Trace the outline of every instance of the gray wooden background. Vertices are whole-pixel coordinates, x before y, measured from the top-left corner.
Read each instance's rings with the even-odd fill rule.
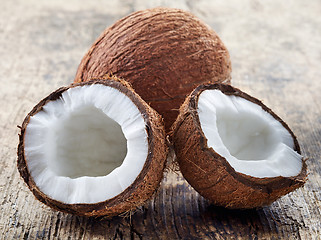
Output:
[[[144,0],[128,1],[42,0],[0,0],[0,11],[0,191],[0,239],[262,239],[321,239],[321,219],[320,215],[321,199],[321,167],[320,160],[321,138],[321,76],[321,0],[302,1],[298,0],[286,1],[270,0],[266,1],[250,0],[238,1],[201,0],[153,1]],[[213,206],[201,197],[183,180],[181,176],[171,172],[167,173],[155,198],[148,202],[132,216],[116,217],[110,220],[79,217],[54,211],[35,200],[20,177],[16,167],[16,147],[18,143],[18,128],[25,116],[38,101],[60,86],[67,85],[72,82],[78,65],[82,57],[103,29],[118,19],[134,11],[157,6],[175,7],[191,11],[216,30],[230,52],[233,71],[233,85],[262,100],[287,122],[297,136],[304,156],[308,157],[309,179],[304,188],[298,190],[282,198],[271,205],[258,210],[233,211]]]

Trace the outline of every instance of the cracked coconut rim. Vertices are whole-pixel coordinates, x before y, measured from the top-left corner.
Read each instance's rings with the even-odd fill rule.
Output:
[[[105,201],[118,195],[131,185],[142,170],[148,155],[148,145],[144,119],[137,107],[125,94],[114,88],[100,84],[68,88],[58,100],[46,102],[41,111],[30,117],[24,137],[26,164],[37,187],[50,198],[67,204],[84,203],[95,203]]]
[[[207,139],[207,145],[226,159],[231,166],[238,172],[254,177],[261,178],[282,176],[287,177],[296,176],[301,172],[302,166],[302,156],[294,150],[294,142],[290,133],[284,128],[282,124],[260,106],[252,102],[240,97],[231,95],[225,95],[221,91],[214,89],[202,91],[199,97],[197,110],[201,127],[204,134]]]

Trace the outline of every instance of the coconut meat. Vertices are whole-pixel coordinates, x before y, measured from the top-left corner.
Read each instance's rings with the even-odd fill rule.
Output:
[[[110,199],[118,195],[131,185],[142,170],[148,154],[147,134],[144,119],[137,107],[127,96],[118,90],[101,84],[95,84],[70,88],[64,92],[60,98],[54,101],[50,101],[45,104],[42,110],[31,117],[26,129],[24,143],[25,157],[28,169],[37,187],[50,198],[69,204],[82,203],[96,203]]]
[[[207,145],[212,148],[217,153],[224,157],[228,162],[236,171],[250,176],[259,178],[280,176],[287,177],[295,176],[300,173],[302,166],[302,156],[293,150],[294,144],[293,138],[287,129],[269,113],[262,109],[262,107],[241,97],[223,94],[220,90],[214,89],[204,91],[199,95],[198,106],[198,112],[201,128],[207,140]]]

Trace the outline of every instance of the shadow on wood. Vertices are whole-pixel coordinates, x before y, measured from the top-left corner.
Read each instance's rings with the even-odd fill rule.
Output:
[[[279,226],[290,225],[292,231],[298,231],[302,226],[297,222],[287,219],[283,223],[278,215],[271,211],[269,207],[259,209],[243,210],[230,210],[223,208],[214,206],[195,192],[185,180],[181,179],[180,175],[173,175],[180,179],[178,184],[174,184],[172,180],[173,176],[169,177],[167,174],[158,192],[156,193],[155,198],[146,203],[146,205],[132,213],[110,219],[102,218],[91,218],[79,217],[60,213],[60,222],[76,222],[76,228],[81,229],[81,233],[90,236],[98,238],[105,238],[112,235],[114,239],[167,239],[226,239],[226,237],[233,238],[248,236],[254,238],[260,236],[279,236]],[[69,223],[61,224],[61,228],[70,227]]]

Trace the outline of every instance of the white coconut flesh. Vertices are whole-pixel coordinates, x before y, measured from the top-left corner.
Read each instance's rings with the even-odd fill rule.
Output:
[[[58,100],[48,102],[41,111],[31,117],[26,129],[24,141],[25,146],[24,150],[28,169],[37,187],[50,198],[69,204],[80,203],[96,203],[110,199],[118,195],[131,185],[142,170],[148,154],[148,142],[144,119],[137,107],[127,96],[116,89],[100,84],[94,84],[71,88],[64,92]]]
[[[262,109],[262,107],[241,97],[225,95],[219,90],[216,89],[212,90],[205,90],[200,94],[198,104],[198,112],[201,128],[207,140],[207,145],[226,159],[235,171],[254,177],[260,178],[281,176],[286,177],[296,176],[300,173],[302,166],[302,156],[293,150],[294,144],[293,138],[286,128],[270,114]]]

